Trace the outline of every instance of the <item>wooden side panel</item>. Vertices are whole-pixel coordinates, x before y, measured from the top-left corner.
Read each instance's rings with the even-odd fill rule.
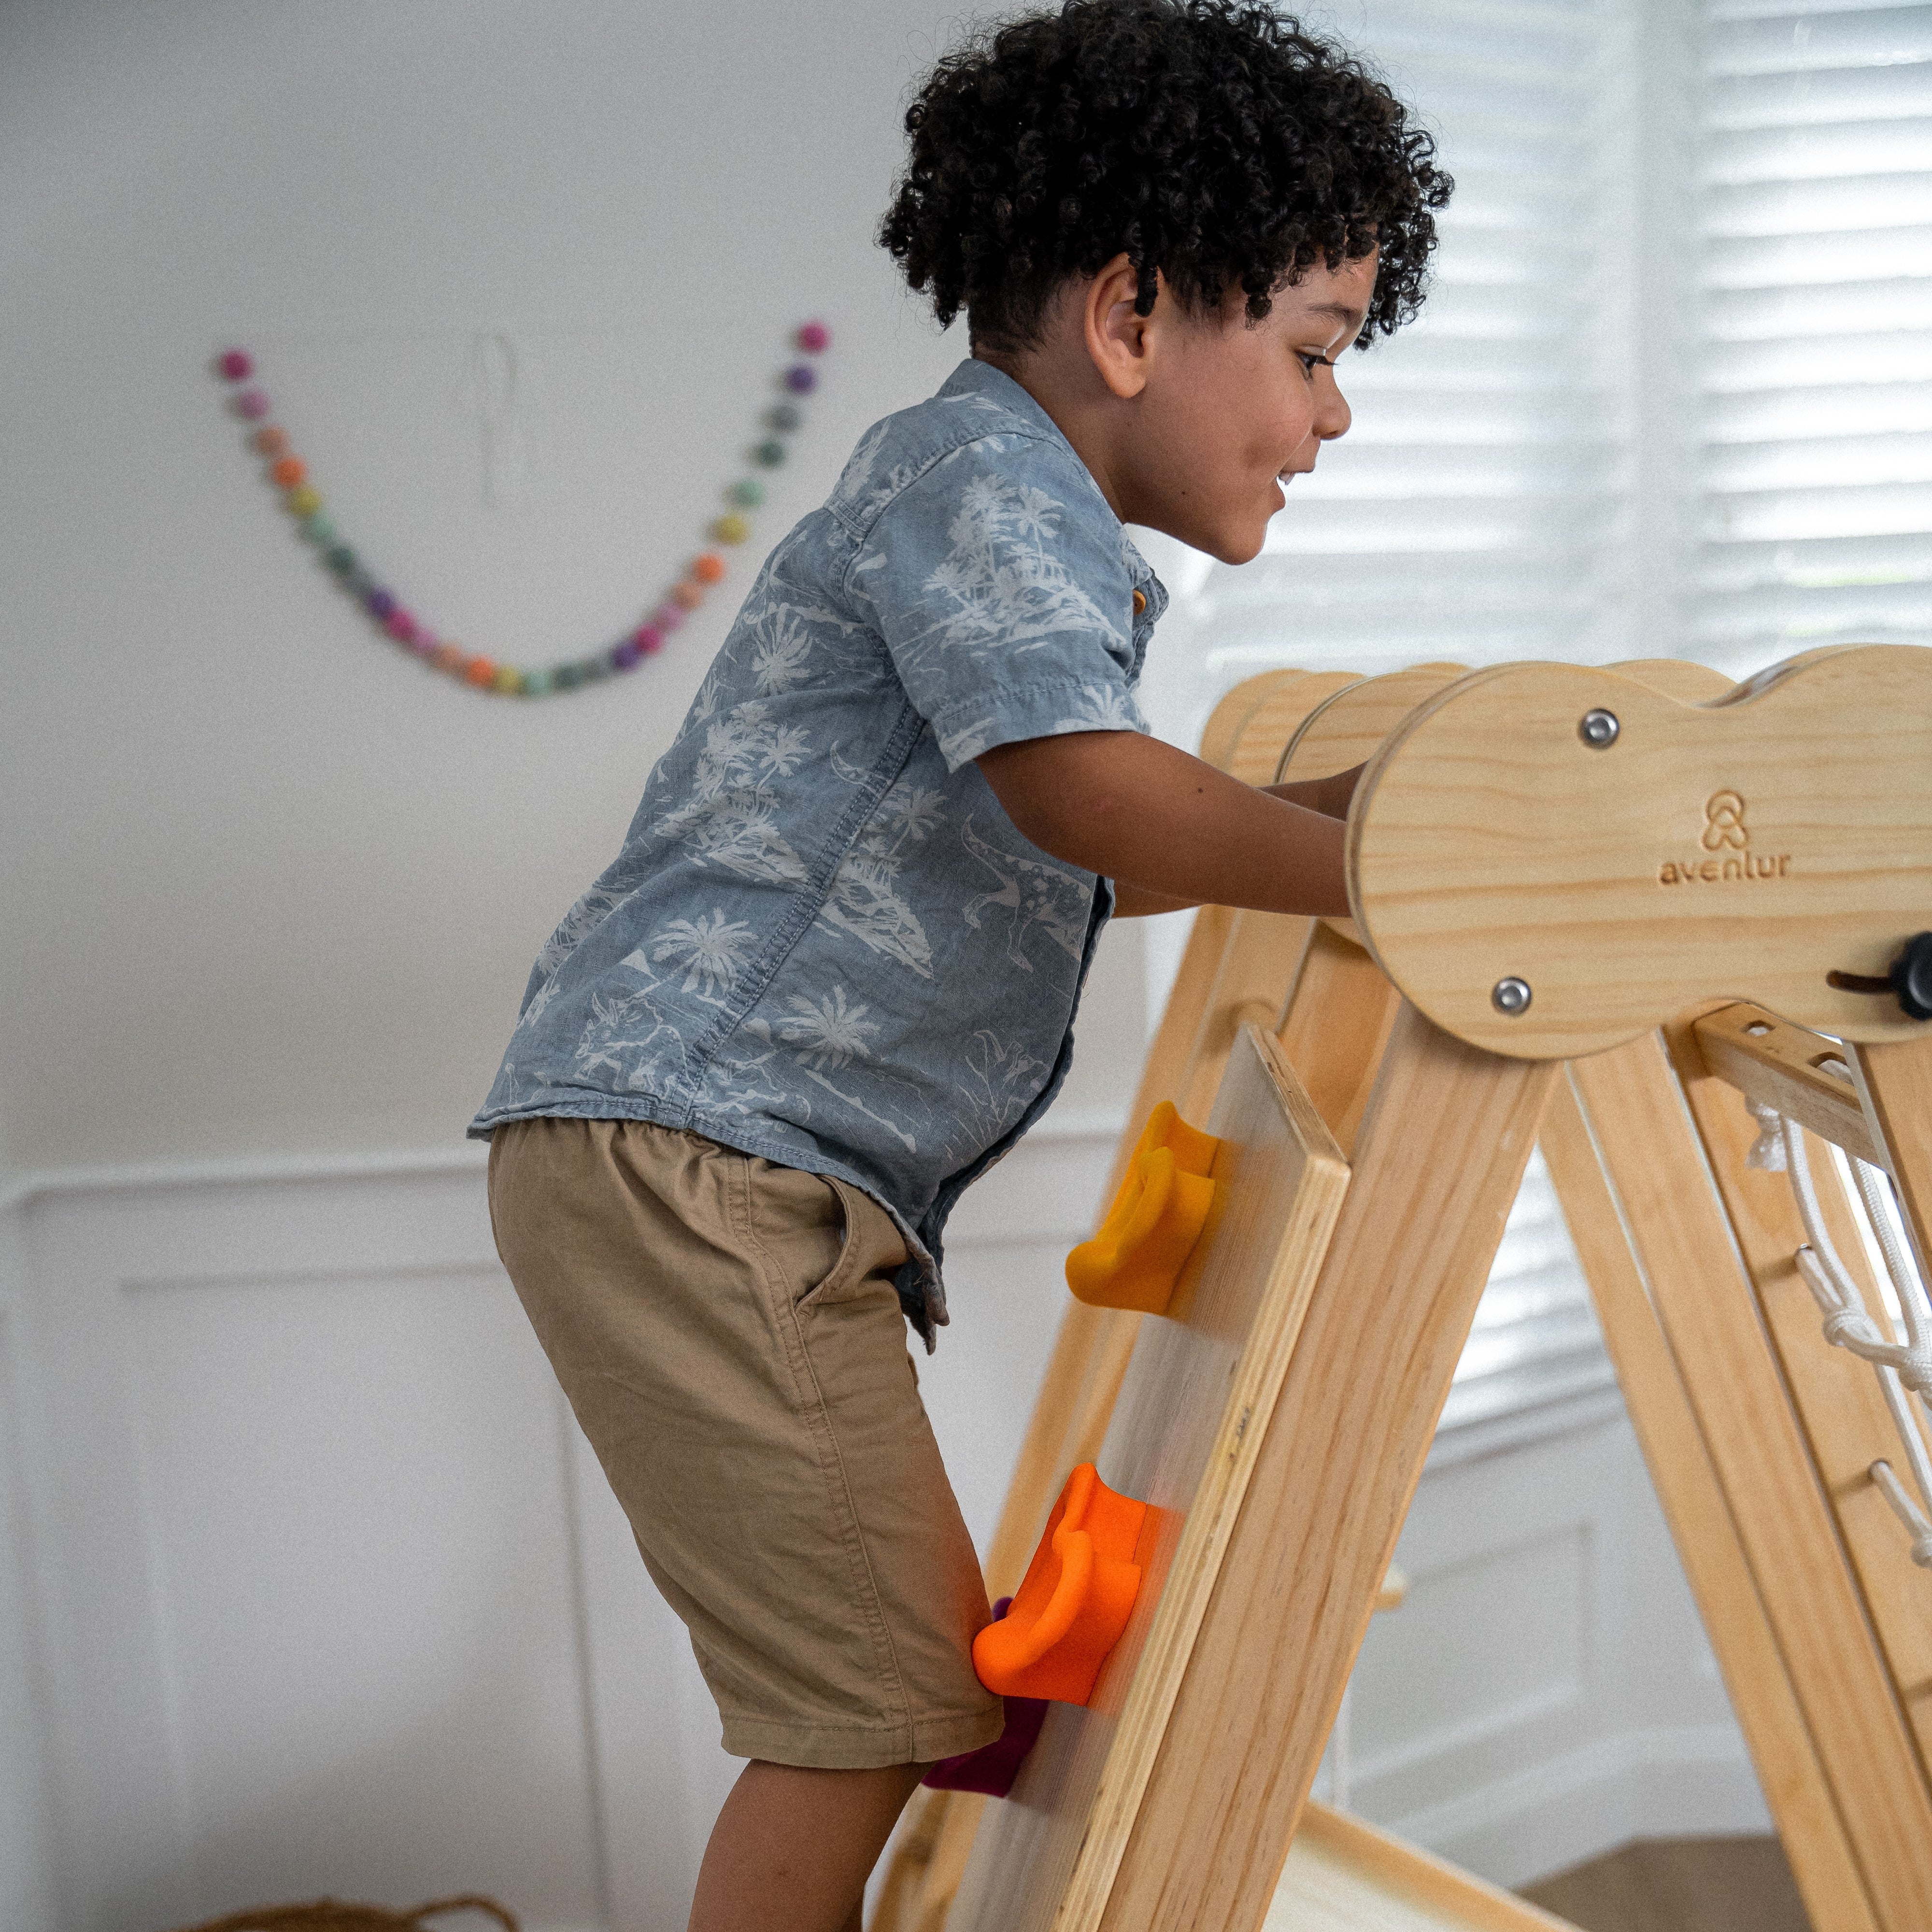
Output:
[[[1252,1932],[1262,1922],[1409,1502],[1556,1069],[1485,1055],[1443,1034],[1406,1007],[1397,1018],[1357,1145],[1353,1180],[1102,1922],[1108,1932]]]
[[[1932,902],[1932,797],[1922,781],[1932,760],[1932,649],[1871,644],[1806,653],[1712,704],[1685,704],[1616,672],[1547,663],[1478,671],[1418,707],[1388,739],[1358,790],[1349,823],[1351,906],[1376,958],[1408,998],[1461,1036],[1502,1054],[1569,1058],[1608,1050],[1704,999],[1749,1000],[1820,1031],[1870,1042],[1906,1040],[1918,1028],[1893,1002],[1830,984],[1827,970],[1881,975]],[[1493,990],[1512,977],[1527,983],[1534,998],[1495,1006]]]
[[[1705,1100],[1706,1075],[1679,1087],[1660,1040],[1652,1036],[1572,1065],[1570,1077],[1595,1128],[1598,1148],[1683,1380],[1775,1639],[1877,1921],[1884,1932],[1922,1932],[1926,1901],[1932,1898],[1932,1808],[1912,1738],[1867,1622],[1864,1606],[1740,1259],[1691,1110]],[[1742,1112],[1727,1088],[1720,1097]]]
[[[984,1817],[951,1922],[956,1932],[1084,1932],[1097,1922],[1286,1366],[1347,1180],[1346,1165],[1270,1038],[1251,1028],[1236,1050],[1209,1127],[1226,1144],[1216,1162],[1217,1210],[1169,1317],[1144,1322],[1099,1464],[1106,1482],[1151,1504],[1139,1554],[1144,1577],[1133,1618],[1103,1672],[1090,1708],[1056,1704],[1010,1798]]]
[[[1570,1923],[1343,1814],[1312,1802],[1307,1806],[1264,1925],[1264,1932],[1576,1932]]]
[[[1365,762],[1378,749],[1384,739],[1418,706],[1466,674],[1466,667],[1433,662],[1342,686],[1308,715],[1280,750],[1275,782],[1292,782],[1329,776]]]
[[[1359,680],[1358,674],[1344,671],[1274,673],[1247,681],[1240,689],[1265,686],[1244,716],[1224,758],[1213,761],[1245,783],[1260,787],[1274,783],[1287,744],[1315,706]],[[1204,737],[1202,756],[1208,757]],[[1282,680],[1270,686],[1270,678]]]
[[[1709,1452],[1593,1141],[1592,1126],[1567,1078],[1556,1087],[1544,1116],[1539,1140],[1586,1276],[1627,1406],[1814,1932],[1877,1932],[1878,1923]],[[1600,1124],[1606,1136],[1625,1136],[1630,1126],[1612,1114]]]
[[[1900,1455],[1894,1426],[1872,1368],[1825,1341],[1816,1302],[1797,1271],[1793,1256],[1806,1234],[1785,1174],[1748,1168],[1744,1156],[1756,1136],[1756,1124],[1726,1079],[1703,1077],[1702,1027],[1676,1028],[1667,1034],[1702,1138],[1784,1377],[1785,1386],[1833,1514],[1892,1685],[1910,1720],[1922,1774],[1932,1759],[1932,1579],[1910,1562],[1908,1538],[1868,1474],[1873,1460]],[[1807,1134],[1809,1162],[1827,1233],[1870,1306],[1880,1306],[1852,1206],[1824,1143]]]

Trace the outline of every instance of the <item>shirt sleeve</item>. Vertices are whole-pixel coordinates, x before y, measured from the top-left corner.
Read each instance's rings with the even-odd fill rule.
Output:
[[[930,724],[950,771],[1003,742],[1077,732],[1149,730],[1135,698],[1134,587],[1124,553],[1123,532],[1083,472],[1063,475],[1077,460],[1067,454],[1058,464],[1031,442],[992,436],[955,449],[898,493],[874,522],[852,564],[851,590],[871,610],[913,704]]]

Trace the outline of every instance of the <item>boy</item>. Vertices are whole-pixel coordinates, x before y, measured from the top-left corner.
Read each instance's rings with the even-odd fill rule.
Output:
[[[651,774],[623,850],[544,947],[476,1133],[491,1137],[490,1205],[502,1259],[721,1706],[726,1750],[752,1760],[720,1815],[699,1875],[692,1932],[855,1932],[863,1879],[925,1766],[994,1738],[1001,1707],[974,1678],[969,1646],[988,1613],[978,1570],[918,1398],[900,1312],[926,1337],[944,1320],[940,1231],[957,1195],[1040,1116],[1066,1074],[1080,982],[1105,920],[1207,902],[1298,913],[1345,914],[1342,823],[1353,779],[1257,791],[1145,735],[1133,691],[1166,594],[1121,528],[1141,522],[1231,562],[1254,556],[1288,480],[1349,425],[1334,360],[1414,314],[1448,182],[1400,106],[1362,68],[1264,9],[1221,0],[1076,0],[1058,15],[1020,20],[946,57],[908,112],[910,163],[880,238],[945,324],[966,310],[973,354],[934,398],[868,431],[826,506],[796,526],[767,561],[674,746]]]

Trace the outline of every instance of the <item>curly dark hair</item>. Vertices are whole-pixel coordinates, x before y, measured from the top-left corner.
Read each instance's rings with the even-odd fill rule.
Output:
[[[905,114],[910,156],[878,238],[946,327],[964,308],[974,346],[1008,353],[1036,345],[1045,309],[1065,278],[1092,274],[1124,250],[1138,272],[1137,313],[1153,312],[1158,270],[1183,307],[1214,307],[1238,285],[1251,322],[1268,315],[1274,294],[1321,260],[1331,271],[1380,247],[1376,289],[1358,344],[1392,332],[1420,308],[1436,222],[1454,183],[1435,163],[1436,143],[1368,67],[1267,7],[1236,0],[1072,0],[1060,11],[992,24],[938,62]]]

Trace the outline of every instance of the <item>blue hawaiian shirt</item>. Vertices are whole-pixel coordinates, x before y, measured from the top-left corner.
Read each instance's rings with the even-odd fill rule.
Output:
[[[794,528],[766,561],[672,746],[652,771],[621,852],[568,912],[537,958],[502,1066],[470,1134],[530,1115],[633,1118],[695,1131],[729,1146],[859,1186],[893,1214],[914,1255],[898,1280],[902,1302],[927,1341],[946,1315],[938,1270],[944,1223],[956,1198],[1042,1113],[1066,1075],[1079,992],[1114,898],[1110,882],[1040,850],[1018,832],[973,760],[999,744],[1063,733],[1147,729],[1134,695],[1148,642],[1167,597],[1069,442],[1022,386],[987,364],[968,361],[929,400],[884,419],[865,434],[826,503]]]

